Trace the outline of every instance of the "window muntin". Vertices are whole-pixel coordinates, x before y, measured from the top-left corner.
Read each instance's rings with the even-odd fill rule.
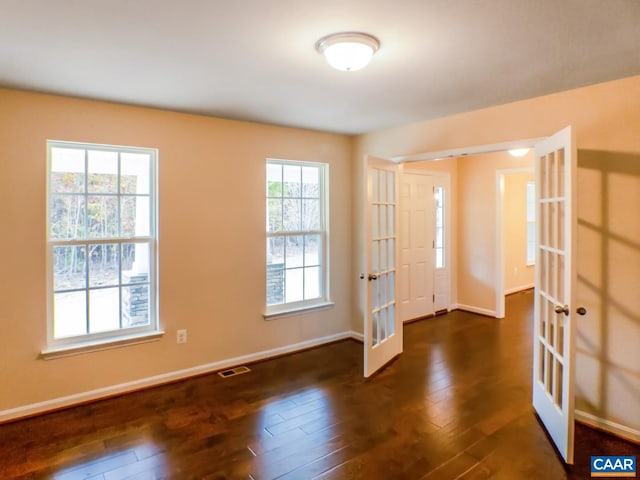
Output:
[[[327,299],[325,258],[327,249],[326,192],[326,164],[275,160],[268,160],[266,167],[266,225],[267,283],[266,288],[267,310],[276,310],[283,307],[291,308],[302,307]]]
[[[526,228],[527,248],[526,261],[527,265],[535,265],[536,249],[536,215],[535,192],[535,182],[527,182],[526,187]]]
[[[444,240],[445,232],[445,213],[444,209],[445,195],[444,187],[439,186],[434,188],[435,208],[436,217],[435,228],[435,239],[434,243],[435,255],[435,269],[441,269],[445,267],[445,244]]]
[[[155,178],[156,150],[148,149],[48,141],[48,202],[49,342],[52,346],[67,345],[107,339],[117,339],[134,334],[157,330],[156,295],[156,210]]]

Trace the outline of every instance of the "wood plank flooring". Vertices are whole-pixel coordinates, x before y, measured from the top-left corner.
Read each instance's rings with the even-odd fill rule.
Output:
[[[351,340],[251,365],[251,373],[224,379],[209,375],[0,426],[0,478],[5,479],[115,480],[128,479],[409,479],[589,479],[589,456],[599,454],[640,454],[640,447],[581,426],[577,427],[576,466],[564,468],[531,409],[531,333],[532,293],[509,296],[507,303],[507,319],[499,320],[458,312],[405,325],[405,352],[372,380],[362,379],[362,345]]]

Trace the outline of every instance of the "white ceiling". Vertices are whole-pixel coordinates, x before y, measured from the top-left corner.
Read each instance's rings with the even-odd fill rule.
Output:
[[[623,0],[182,0],[0,0],[0,86],[48,92],[328,131],[355,134],[522,99],[632,75],[640,74],[640,0]],[[314,49],[315,42],[326,34],[348,30],[365,31],[378,37],[382,44],[369,67],[359,72],[341,72],[331,69]]]

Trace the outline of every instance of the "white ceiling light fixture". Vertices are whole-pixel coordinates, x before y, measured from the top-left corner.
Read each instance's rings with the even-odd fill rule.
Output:
[[[509,154],[514,157],[522,157],[526,155],[529,151],[531,149],[527,148],[519,148],[517,149],[513,149],[508,151]]]
[[[316,47],[317,51],[324,55],[328,63],[334,68],[344,71],[355,71],[364,68],[370,61],[373,55],[380,48],[380,43],[377,38],[365,33],[357,32],[342,32],[329,35],[322,38],[316,43]]]

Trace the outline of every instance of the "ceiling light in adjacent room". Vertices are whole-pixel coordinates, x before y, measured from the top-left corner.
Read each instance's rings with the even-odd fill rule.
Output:
[[[325,56],[328,63],[334,68],[344,71],[355,71],[364,68],[370,61],[373,55],[381,45],[375,37],[364,33],[356,32],[344,32],[329,35],[319,40],[316,44],[316,49]]]
[[[529,151],[531,149],[527,148],[519,148],[517,149],[513,149],[508,151],[509,154],[514,157],[522,157],[526,155]]]

